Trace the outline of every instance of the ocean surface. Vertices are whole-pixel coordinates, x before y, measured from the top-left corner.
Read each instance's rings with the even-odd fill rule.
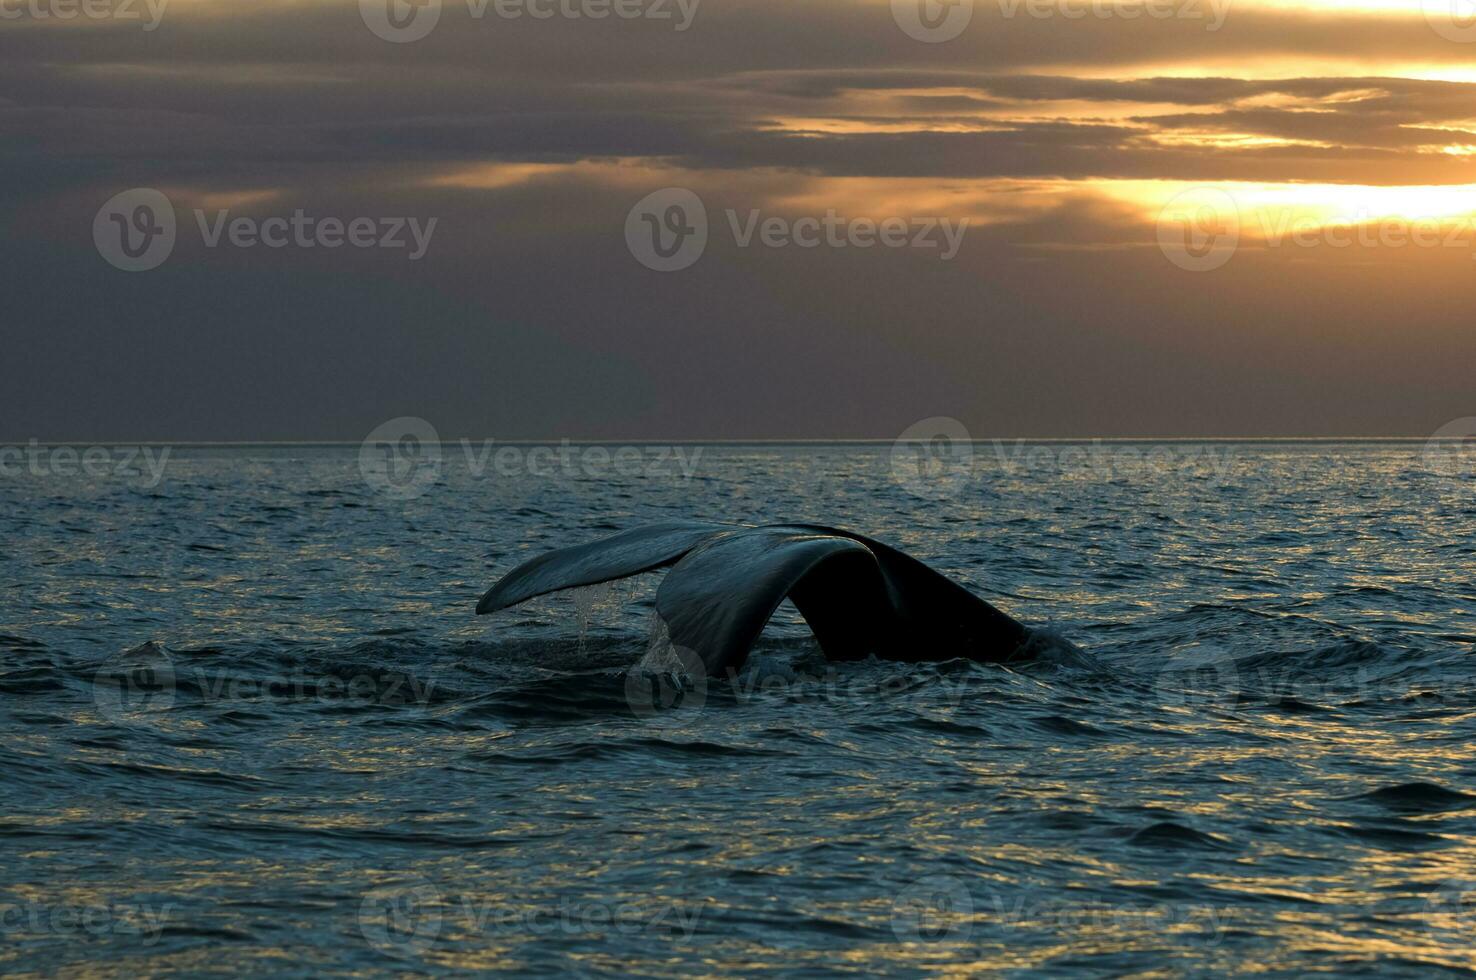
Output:
[[[0,816],[0,974],[93,976],[252,974],[279,976],[500,971],[534,975],[783,976],[982,974],[1117,976],[1471,973],[1476,957],[1476,475],[1463,457],[1419,442],[1015,443],[645,446],[607,447],[395,442],[365,446],[145,447],[146,452],[19,447],[0,470],[0,733],[7,751]],[[781,609],[743,675],[700,681],[645,672],[655,575],[537,601],[489,618],[473,615],[476,599],[502,573],[538,552],[655,520],[695,518],[747,522],[810,521],[852,528],[910,551],[1054,639],[1043,662],[1009,668],[969,662],[825,664],[791,609]]]

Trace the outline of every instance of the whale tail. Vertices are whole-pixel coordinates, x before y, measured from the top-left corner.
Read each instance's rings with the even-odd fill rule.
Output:
[[[655,605],[674,647],[693,650],[710,674],[741,668],[751,648],[779,605],[789,598],[807,622],[828,660],[857,660],[869,655],[914,662],[965,658],[993,662],[1013,660],[1025,646],[1031,632],[1015,620],[911,556],[864,536],[826,526],[798,524],[756,526],[672,521],[630,530],[604,539],[543,554],[511,570],[479,600],[477,613],[492,613],[540,595],[600,583],[672,566],[657,592]]]

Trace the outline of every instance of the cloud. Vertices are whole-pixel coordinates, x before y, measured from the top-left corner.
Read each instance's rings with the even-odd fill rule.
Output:
[[[889,434],[926,415],[957,415],[978,433],[1091,434],[1423,431],[1421,419],[1459,416],[1471,265],[1467,254],[1246,250],[1219,276],[1192,278],[1159,255],[1146,199],[1119,186],[1239,182],[1286,186],[1473,185],[1474,83],[1405,76],[1469,70],[1469,53],[1408,13],[1349,14],[1237,5],[1218,32],[1195,20],[1002,16],[998,3],[980,3],[966,34],[947,44],[920,44],[899,31],[885,2],[703,1],[689,31],[655,20],[475,19],[457,2],[426,40],[397,46],[372,35],[352,2],[174,0],[157,32],[122,23],[0,25],[0,208],[11,342],[30,366],[0,397],[9,438],[352,438],[394,414],[432,415],[443,433],[512,436],[852,436]],[[942,215],[974,221],[956,263],[910,252],[743,249],[721,239],[691,272],[659,277],[634,261],[621,237],[629,207],[645,193],[667,185],[693,187],[722,222],[727,209],[775,214]],[[442,220],[431,253],[414,267],[383,253],[206,249],[190,231],[193,207],[251,215],[418,215]],[[89,239],[97,206],[135,185],[168,191],[185,225],[177,252],[161,270],[129,278],[105,267]]]

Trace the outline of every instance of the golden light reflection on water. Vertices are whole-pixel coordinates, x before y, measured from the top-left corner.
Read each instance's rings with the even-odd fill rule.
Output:
[[[1458,743],[1437,749],[1336,716],[1256,714],[1260,745],[1213,746],[1204,737],[1241,722],[1233,716],[1195,716],[1200,735],[1170,714],[1173,742],[1111,740],[1088,745],[1055,744],[1031,761],[991,746],[984,759],[957,758],[983,795],[948,806],[920,805],[910,783],[890,784],[858,771],[849,785],[834,782],[770,796],[760,809],[735,808],[732,800],[692,805],[713,791],[711,783],[675,768],[642,788],[655,824],[631,826],[626,846],[548,855],[539,845],[558,825],[557,814],[598,808],[610,795],[581,780],[546,782],[538,818],[497,818],[495,835],[512,847],[466,854],[465,859],[421,858],[398,870],[441,883],[438,920],[428,946],[410,960],[459,970],[524,968],[540,943],[565,942],[568,962],[613,969],[631,963],[631,953],[600,948],[622,934],[576,902],[573,925],[561,925],[554,897],[583,881],[604,904],[653,913],[664,901],[697,902],[708,917],[700,943],[710,951],[710,975],[842,962],[873,973],[923,969],[950,976],[1037,967],[1044,962],[1130,963],[1170,937],[1208,963],[1234,963],[1223,933],[1232,929],[1275,938],[1280,955],[1262,954],[1269,969],[1296,955],[1335,955],[1357,963],[1398,956],[1459,967],[1466,959],[1449,945],[1470,923],[1461,908],[1403,906],[1389,921],[1412,916],[1418,928],[1398,938],[1349,930],[1331,912],[1422,887],[1439,890],[1476,868],[1476,845],[1467,834],[1438,833],[1445,846],[1415,854],[1343,836],[1348,829],[1409,824],[1440,830],[1452,813],[1391,814],[1371,804],[1335,802],[1367,788],[1367,779],[1339,772],[1335,759],[1367,757],[1445,782],[1470,756]],[[1274,799],[1288,814],[1275,836],[1232,835],[1223,846],[1230,864],[1207,866],[1191,851],[1177,901],[1161,897],[1173,873],[1141,874],[1154,852],[1110,847],[1096,835],[1064,834],[1055,841],[1000,839],[1000,826],[1022,810],[1048,816],[1067,797],[1081,819],[1138,811],[1146,819],[1229,821]],[[190,930],[215,929],[197,908],[204,901],[223,930],[233,931],[264,885],[342,891],[346,867],[338,860],[247,858],[235,847],[213,859],[162,857],[136,868],[137,881],[161,902],[189,908]],[[324,794],[310,811],[302,794],[242,798],[233,824],[271,849],[359,836],[391,844],[382,814],[400,804],[394,794]],[[877,861],[874,847],[897,833],[895,818],[908,814],[906,848],[950,863],[969,885],[973,906],[939,913],[922,941],[867,938],[893,929],[896,913],[889,893],[870,884],[895,872],[897,854]],[[426,746],[382,742],[295,761],[380,774],[409,773]],[[753,917],[852,936],[840,949],[783,951],[728,924]],[[100,909],[129,890],[127,879],[101,885],[33,883],[15,894],[26,903]],[[95,805],[59,809],[42,825],[54,831],[101,822],[150,826],[158,811],[120,808],[100,797]],[[1321,785],[1284,791],[1250,775],[1276,759],[1321,776]],[[787,881],[810,882],[834,874],[835,894],[805,888],[758,913],[751,902]],[[140,961],[154,970],[206,963],[176,938]],[[645,861],[671,861],[671,870],[624,888],[605,877],[617,867],[638,868]],[[416,819],[420,827],[457,826],[478,804],[472,799]],[[516,752],[521,738],[469,736],[457,744],[481,753]],[[263,962],[294,962],[293,944],[274,945],[265,932],[249,955]],[[1347,864],[1310,861],[1307,834],[1327,845],[1340,839]],[[643,957],[685,953],[683,942],[642,932]],[[1188,772],[1225,773],[1232,795],[1177,781]],[[679,827],[682,837],[716,844],[679,861],[668,839]],[[326,899],[317,905],[352,930],[355,903]],[[810,736],[860,754],[866,747],[826,726]],[[745,885],[712,893],[697,883],[729,880],[739,868],[749,870]],[[1087,771],[1135,773],[1119,783],[1058,776]],[[1070,889],[1046,884],[1070,867]],[[959,754],[962,745],[942,740],[933,751]],[[681,792],[687,802],[673,808],[659,802]],[[849,840],[857,846],[852,859],[836,849]],[[599,824],[571,822],[572,833]]]
[[[0,897],[41,913],[155,901],[171,908],[156,944],[23,921],[0,947],[0,968],[40,948],[76,975],[223,968],[380,974],[394,970],[569,969],[708,975],[813,972],[980,974],[1009,970],[1158,975],[1470,965],[1476,800],[1470,797],[1469,635],[1455,593],[1435,591],[1466,534],[1450,513],[1410,528],[1396,518],[1370,523],[1368,493],[1413,479],[1408,448],[1364,455],[1288,509],[1288,451],[1257,455],[1227,477],[1240,493],[1267,492],[1286,540],[1264,540],[1222,520],[1152,522],[1165,481],[1078,473],[1055,487],[1067,499],[1099,502],[1079,514],[1043,507],[1020,489],[1029,478],[995,460],[990,523],[965,542],[924,524],[908,529],[923,548],[964,566],[985,540],[1013,548],[1020,538],[1071,541],[1106,508],[1125,542],[1112,568],[1152,568],[1131,590],[1063,559],[1027,585],[1033,602],[1069,604],[1104,671],[855,665],[842,678],[908,683],[832,696],[803,685],[757,701],[714,698],[705,709],[648,722],[631,717],[605,668],[562,688],[543,687],[554,644],[455,644],[454,695],[442,704],[388,708],[286,696],[217,699],[184,684],[169,710],[123,720],[89,701],[90,659],[63,667],[60,684],[7,700],[12,772],[26,785],[0,820],[6,855],[38,867]],[[344,642],[345,622],[361,622],[372,575],[322,570],[297,525],[269,552],[332,595],[295,622],[310,636],[225,640],[186,647],[178,662],[256,678],[311,658],[356,670],[421,661],[449,641],[433,630],[364,645],[364,630]],[[197,581],[219,586],[224,552],[205,552],[199,573],[147,593],[107,578],[104,554],[85,592],[126,589],[128,614],[149,626],[176,610],[210,635],[218,602],[237,633],[281,581],[241,579],[227,596],[187,598]],[[1154,663],[1193,644],[1228,644],[1238,655],[1236,672],[1199,702],[1156,684]],[[381,950],[363,912],[366,896],[408,880],[433,884],[435,920],[405,912],[400,929],[424,948]],[[931,874],[963,886],[969,903],[933,906],[916,924],[898,910],[910,887]],[[694,934],[649,927],[649,918],[668,908],[697,913]],[[1290,534],[1303,518],[1338,530],[1338,549]],[[75,601],[69,588],[35,592],[48,607]],[[369,565],[393,567],[394,549],[368,546]],[[600,916],[623,907],[638,927],[625,931]],[[142,905],[107,912],[117,924],[151,911]],[[398,616],[400,626],[425,616],[414,600]],[[1409,559],[1411,536],[1441,541]],[[522,650],[516,681],[500,672]]]

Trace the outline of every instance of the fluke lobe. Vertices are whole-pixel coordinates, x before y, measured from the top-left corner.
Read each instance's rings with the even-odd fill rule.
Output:
[[[914,663],[965,658],[988,663],[1025,659],[1032,630],[911,556],[872,539],[842,529],[804,524],[751,526],[700,522],[669,522],[632,529],[597,541],[553,551],[529,560],[505,575],[478,601],[477,614],[492,613],[548,593],[610,581],[673,565],[657,591],[655,605],[674,648],[695,652],[710,676],[741,668],[772,613],[787,597],[799,609],[828,660],[851,661],[869,656]]]

